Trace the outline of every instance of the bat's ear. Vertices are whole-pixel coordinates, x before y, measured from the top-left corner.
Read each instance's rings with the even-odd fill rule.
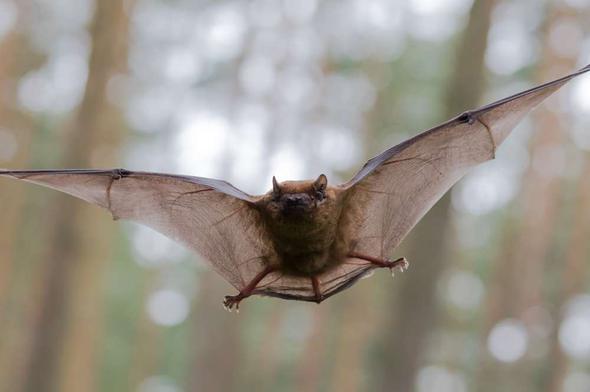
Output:
[[[277,196],[280,195],[281,191],[280,187],[277,181],[275,176],[274,175],[272,179],[273,187],[273,194]]]
[[[323,174],[321,174],[313,184],[313,186],[314,190],[319,191],[323,191],[326,189],[327,185],[327,177]]]

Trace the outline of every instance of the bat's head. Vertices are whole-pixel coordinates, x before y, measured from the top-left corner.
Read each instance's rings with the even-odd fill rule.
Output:
[[[287,181],[279,184],[274,176],[273,179],[273,190],[269,193],[270,199],[268,204],[268,208],[275,213],[279,213],[284,216],[299,216],[308,214],[323,204],[327,197],[327,178],[323,173],[314,181]]]

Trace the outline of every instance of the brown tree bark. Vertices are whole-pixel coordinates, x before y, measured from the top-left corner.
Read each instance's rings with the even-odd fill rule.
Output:
[[[189,362],[190,373],[187,383],[188,390],[216,391],[220,390],[229,391],[243,387],[242,381],[249,381],[240,379],[240,372],[236,370],[240,360],[241,352],[239,323],[245,323],[244,319],[236,318],[234,314],[218,314],[224,296],[232,293],[233,288],[223,283],[213,271],[207,269],[199,278],[199,300],[194,301],[192,312],[193,316],[198,322],[199,328],[195,330],[190,343],[195,348]],[[232,90],[231,99],[228,105],[228,117],[234,116],[237,111],[239,100],[243,93],[238,76],[246,57],[247,50],[244,50],[233,66],[233,78],[230,85]],[[225,150],[219,172],[220,178],[230,178],[231,156]],[[253,33],[250,29],[246,35],[244,47],[248,48],[252,43]]]
[[[0,379],[7,385],[19,387],[26,361],[23,355],[14,355],[27,350],[29,329],[26,320],[31,316],[31,307],[23,306],[20,290],[30,292],[28,287],[23,288],[17,285],[24,269],[18,256],[18,237],[22,230],[23,215],[26,205],[24,192],[26,188],[17,186],[4,186],[0,198],[0,214],[3,218],[0,222]],[[0,104],[0,130],[14,140],[16,149],[12,157],[0,157],[0,167],[26,167],[30,156],[30,146],[33,135],[34,122],[30,116],[18,108],[17,99],[19,79],[39,62],[40,58],[30,46],[24,31],[15,27],[0,40]],[[29,3],[24,1],[17,4],[18,17],[15,26],[26,26]]]
[[[194,353],[189,364],[190,376],[187,382],[187,390],[212,391],[232,391],[236,389],[236,382],[241,352],[238,332],[239,326],[243,321],[239,315],[222,311],[222,300],[225,295],[229,294],[228,290],[233,290],[226,285],[221,285],[219,279],[213,271],[205,271],[200,279],[199,298],[195,303],[192,313],[193,318],[199,327],[195,329],[190,344]],[[243,307],[249,306],[246,302]]]
[[[505,244],[500,257],[494,264],[494,277],[489,289],[484,325],[483,346],[491,328],[500,320],[509,317],[524,319],[525,312],[535,306],[545,306],[546,276],[556,273],[556,265],[560,270],[570,263],[575,263],[571,256],[562,262],[566,255],[553,254],[560,225],[560,218],[564,211],[563,198],[566,187],[564,179],[555,173],[544,172],[539,167],[539,162],[546,159],[547,152],[564,146],[567,140],[567,133],[563,126],[564,120],[558,112],[545,110],[541,107],[533,115],[535,130],[529,147],[531,162],[525,174],[519,203],[520,211],[515,227],[508,228],[504,237]],[[477,379],[478,390],[493,391],[500,389],[515,390],[560,390],[561,386],[556,389],[551,389],[559,373],[556,369],[562,366],[564,358],[560,356],[555,334],[553,352],[550,361],[556,362],[549,366],[541,361],[524,360],[507,368],[489,356],[485,357]],[[572,18],[576,15],[563,4],[551,9],[544,27],[544,45],[537,80],[542,83],[575,69],[575,59],[557,56],[550,44],[550,28],[562,18]]]
[[[380,390],[390,390],[409,391],[413,389],[416,374],[422,361],[429,337],[436,325],[438,308],[435,288],[439,278],[449,262],[450,202],[450,196],[448,193],[433,207],[416,227],[407,240],[409,248],[406,252],[412,268],[400,283],[400,288],[395,293],[392,302],[399,298],[399,307],[396,312],[391,312],[391,317],[384,327],[385,334],[382,338],[382,348]],[[453,116],[465,110],[476,107],[485,86],[484,58],[491,15],[496,0],[476,0],[471,10],[468,23],[457,51],[455,66],[445,95],[448,117]]]
[[[312,318],[312,331],[305,343],[305,346],[299,359],[299,365],[296,371],[296,390],[303,392],[311,392],[319,390],[323,376],[324,367],[328,360],[326,353],[326,349],[329,331],[328,326],[328,316],[331,312],[332,307],[325,303],[328,307],[315,309]]]
[[[59,196],[50,206],[52,219],[46,229],[53,230],[49,248],[46,253],[47,272],[40,315],[33,342],[27,374],[26,390],[31,391],[92,391],[95,387],[94,373],[101,326],[101,282],[102,273],[111,256],[112,237],[106,234],[114,230],[108,214],[65,196]],[[94,18],[91,29],[92,50],[89,62],[89,72],[84,96],[76,116],[62,142],[65,147],[62,161],[64,167],[113,166],[116,162],[117,148],[122,138],[121,124],[116,111],[108,102],[106,94],[107,84],[113,74],[121,70],[126,61],[128,28],[127,8],[130,2],[120,1],[97,1]]]
[[[590,201],[590,158],[588,153],[582,154],[578,152],[570,154],[578,157],[584,164],[577,182],[577,187],[573,200],[573,214],[572,221],[562,254],[548,259],[541,274],[545,271],[553,272],[560,280],[552,300],[551,315],[555,323],[549,342],[550,347],[548,359],[542,366],[539,373],[543,375],[540,384],[545,391],[552,392],[562,391],[565,377],[571,361],[562,350],[559,341],[559,328],[564,316],[564,307],[569,299],[576,294],[583,294],[586,290],[586,283],[589,271],[588,260],[590,255],[588,251],[587,240],[590,234]],[[563,4],[559,4],[553,11],[550,21],[555,26],[564,21],[576,23],[580,28],[584,27],[590,12],[588,7],[584,13],[570,8]],[[549,131],[563,134],[563,139],[567,139],[567,132],[572,120],[565,116],[560,116],[556,113],[548,111],[548,116],[554,117],[552,122],[541,121]],[[561,57],[551,63],[556,68],[573,69],[576,65],[576,56],[566,57],[556,56],[551,50],[549,43],[545,43],[550,57]],[[566,205],[562,205],[561,210],[567,210]],[[548,31],[546,41],[550,40]],[[550,229],[555,237],[555,230]],[[555,123],[555,127],[551,127],[551,123]],[[578,47],[576,53],[582,49]],[[551,254],[549,248],[546,253]]]
[[[28,156],[28,147],[31,136],[31,119],[16,108],[17,80],[21,76],[26,63],[25,57],[31,56],[24,34],[13,31],[0,41],[0,56],[3,60],[0,64],[0,131],[12,137],[16,144],[16,150],[14,154],[9,160],[5,157],[0,156],[0,165],[17,167],[24,164]],[[21,209],[23,204],[22,187],[10,187],[3,191],[0,197],[0,212],[2,216],[2,223],[0,227],[0,298],[5,299],[9,284],[9,278],[13,256],[16,229],[14,230],[20,218]],[[0,322],[0,328],[4,324]]]
[[[366,361],[370,348],[369,342],[376,331],[376,307],[366,305],[376,303],[369,298],[371,290],[365,285],[356,284],[355,293],[351,292],[346,296],[338,298],[336,311],[340,316],[338,331],[332,331],[336,336],[331,366],[332,370],[329,382],[330,390],[348,392],[367,390],[372,383],[364,375],[366,371]]]
[[[247,390],[272,391],[276,389],[277,376],[280,370],[281,361],[285,359],[281,356],[283,344],[281,333],[285,315],[286,308],[275,302],[264,322],[264,338],[254,354],[246,358],[253,358],[255,362],[248,366],[249,374],[244,377],[239,377],[239,384],[245,386]],[[242,358],[246,357],[243,352]],[[252,323],[252,319],[248,321]]]
[[[127,377],[126,390],[134,390],[148,377],[154,374],[158,374],[158,369],[159,353],[165,351],[163,345],[163,331],[162,327],[155,324],[150,318],[148,313],[144,311],[141,316],[137,318],[134,332],[130,365],[122,374],[127,373]],[[141,290],[141,299],[148,298],[149,294],[157,287],[155,283],[153,273],[148,273],[146,277],[146,281]]]
[[[586,284],[589,270],[588,263],[590,256],[588,249],[588,239],[590,235],[590,203],[590,177],[586,174],[590,172],[590,157],[586,154],[584,166],[580,176],[575,201],[573,223],[570,236],[567,242],[564,258],[558,261],[563,262],[558,267],[561,272],[561,283],[556,296],[552,314],[555,326],[550,337],[550,352],[543,371],[544,379],[542,383],[546,391],[558,392],[563,390],[563,384],[570,361],[561,348],[559,340],[559,326],[563,319],[563,307],[572,296],[586,293]]]

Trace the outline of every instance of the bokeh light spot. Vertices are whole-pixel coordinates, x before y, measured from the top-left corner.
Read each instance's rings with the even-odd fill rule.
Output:
[[[576,111],[580,111],[590,112],[590,77],[584,77],[573,82],[572,91],[572,99],[575,106]]]
[[[341,128],[327,126],[318,127],[316,148],[319,156],[335,170],[340,171],[346,170],[361,159],[358,146],[354,137],[354,133],[350,130]]]
[[[590,374],[583,372],[579,371],[575,371],[568,374],[564,379],[563,392],[579,392],[590,391]]]
[[[585,294],[574,297],[567,302],[564,319],[559,328],[559,341],[562,348],[569,356],[578,359],[590,359],[590,295]]]
[[[500,168],[491,166],[479,168],[465,177],[458,186],[453,189],[452,194],[452,199],[453,207],[460,211],[464,211],[476,215],[484,215],[504,206],[515,196],[517,189],[514,180]]]
[[[523,323],[514,319],[506,319],[497,323],[492,329],[488,337],[487,345],[490,352],[498,361],[510,363],[514,362],[523,357],[526,352],[528,345],[528,335],[525,327]]]
[[[241,9],[227,5],[218,9],[203,22],[208,23],[207,30],[204,34],[205,48],[205,52],[210,59],[214,61],[227,61],[232,59],[239,55],[243,48],[245,34],[248,26],[244,17]]]
[[[458,373],[451,371],[444,367],[436,366],[428,366],[421,369],[420,370],[417,377],[417,383],[416,387],[418,392],[430,392],[434,391],[441,392],[467,392],[467,386],[464,377]]]
[[[191,113],[181,120],[181,128],[176,140],[176,149],[178,152],[177,158],[181,171],[201,176],[214,177],[220,174],[221,160],[231,144],[230,123],[226,118],[216,113],[207,111],[199,111],[201,112]]]
[[[289,180],[298,180],[302,178],[305,170],[304,160],[302,160],[302,154],[293,147],[289,145],[282,145],[276,148],[270,159],[270,166],[272,169],[272,174],[276,176],[279,182]],[[270,177],[268,181],[270,185]]]
[[[0,1],[0,40],[12,29],[16,21],[17,17],[17,9],[14,3],[9,0]]]
[[[184,295],[177,291],[169,289],[162,289],[151,294],[148,299],[147,306],[147,310],[151,320],[158,325],[167,326],[174,326],[180,324],[187,318],[190,309],[188,300]]]
[[[258,56],[257,57],[251,58],[245,61],[240,70],[240,82],[244,90],[248,93],[255,96],[267,94],[271,92],[275,84],[275,69],[273,64],[267,57]]]
[[[480,279],[475,275],[467,271],[457,271],[450,276],[447,283],[447,297],[450,303],[459,309],[464,310],[472,310],[478,307],[482,299],[484,292],[484,286]]]
[[[185,255],[186,251],[181,245],[156,231],[148,227],[141,225],[137,225],[133,227],[132,238],[133,250],[136,255],[136,259],[137,263],[145,267],[155,267],[180,260]]]
[[[182,391],[172,380],[167,377],[163,376],[152,376],[142,381],[138,388],[138,392],[180,392]]]

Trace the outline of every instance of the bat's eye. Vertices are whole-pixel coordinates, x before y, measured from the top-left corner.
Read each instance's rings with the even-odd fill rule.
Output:
[[[324,191],[319,190],[315,192],[315,198],[317,201],[321,201],[324,200],[325,196],[325,195]]]

